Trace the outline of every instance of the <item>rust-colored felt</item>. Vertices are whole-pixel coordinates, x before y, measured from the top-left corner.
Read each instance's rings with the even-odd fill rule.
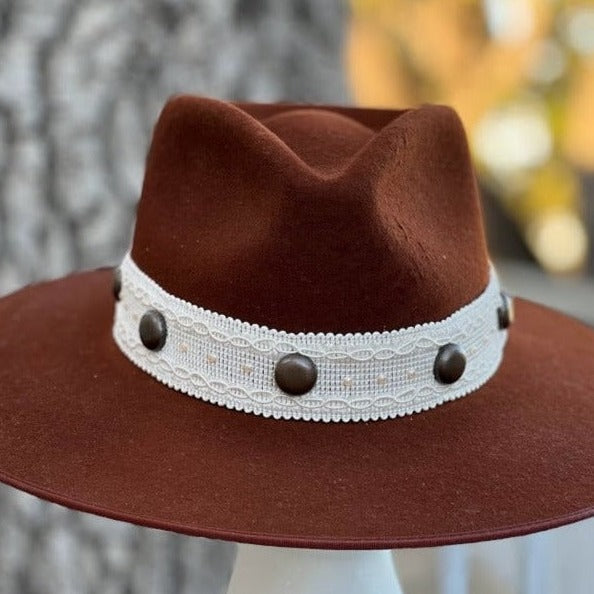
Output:
[[[138,265],[167,291],[203,307],[236,318],[289,331],[321,331],[348,332],[392,329],[444,318],[479,295],[488,281],[488,262],[477,190],[463,127],[457,115],[448,107],[432,106],[401,112],[331,108],[317,109],[285,105],[268,107],[245,105],[241,108],[213,100],[182,96],[168,103],[155,129],[137,220],[132,256]]]
[[[523,534],[588,517],[594,513],[594,353],[594,331],[562,315],[524,301],[517,302],[517,320],[510,332],[504,362],[494,378],[477,392],[428,412],[393,420],[364,423],[324,423],[275,420],[229,410],[172,391],[135,367],[119,352],[111,337],[112,305],[110,271],[97,271],[26,289],[0,301],[0,480],[70,507],[144,525],[210,537],[265,544],[330,548],[373,548],[439,545]]]
[[[520,300],[501,367],[486,385],[474,393],[430,411],[388,421],[333,423],[273,420],[212,405],[171,390],[129,362],[112,340],[113,302],[110,271],[101,270],[31,287],[0,300],[0,480],[66,506],[141,524],[191,534],[264,544],[354,549],[438,545],[523,534],[585,518],[594,513],[594,331],[572,319]],[[183,96],[168,103],[155,129],[131,252],[136,263],[167,291],[203,307],[250,322],[294,332],[315,331],[352,332],[392,329],[444,318],[474,299],[486,286],[489,269],[476,184],[461,123],[450,108],[431,106],[401,112],[286,105],[235,105]]]

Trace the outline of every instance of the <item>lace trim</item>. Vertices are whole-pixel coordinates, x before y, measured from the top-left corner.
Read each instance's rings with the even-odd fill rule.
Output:
[[[496,371],[502,358],[507,332],[499,329],[497,310],[502,305],[498,278],[493,270],[487,287],[479,297],[444,320],[392,331],[348,334],[318,333],[289,333],[237,320],[202,308],[169,294],[139,269],[128,254],[121,264],[122,289],[117,303],[113,335],[120,349],[138,367],[173,389],[228,408],[275,418],[321,421],[362,421],[393,418],[427,410],[440,404],[463,396],[483,385]],[[318,370],[318,379],[314,388],[305,395],[297,397],[287,395],[278,388],[274,379],[274,367],[281,356],[296,352],[306,355],[314,361]],[[438,348],[446,343],[457,343],[464,351],[467,361],[463,376],[454,384],[444,385],[435,380],[433,369]],[[164,316],[167,324],[167,340],[161,351],[153,352],[144,347],[139,336],[139,325],[142,314],[154,308]]]

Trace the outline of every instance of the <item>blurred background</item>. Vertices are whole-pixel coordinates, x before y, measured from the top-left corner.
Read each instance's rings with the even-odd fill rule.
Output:
[[[594,323],[594,2],[581,0],[117,0],[0,0],[0,295],[39,279],[60,276],[76,269],[117,263],[127,249],[152,126],[167,96],[181,91],[229,99],[278,100],[402,107],[427,102],[452,103],[465,122],[482,188],[490,245],[505,284],[511,290]],[[91,593],[224,593],[235,554],[234,545],[172,535],[72,512],[1,486],[0,491],[0,594]],[[594,592],[594,521],[588,521],[547,533],[537,539],[522,538],[450,549],[401,551],[397,556],[406,593],[464,592],[454,579],[467,579],[469,592],[587,594]]]
[[[344,53],[348,84],[354,102],[374,106],[418,104],[424,102],[441,102],[455,106],[464,121],[482,187],[492,254],[500,260],[504,279],[521,293],[594,322],[594,296],[591,279],[594,269],[594,245],[590,237],[594,229],[594,1],[580,0],[351,0]]]

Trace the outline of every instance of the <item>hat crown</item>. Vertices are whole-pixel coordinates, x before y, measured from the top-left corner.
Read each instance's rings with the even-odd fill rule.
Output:
[[[232,104],[188,96],[175,98],[166,105],[153,133],[131,255],[140,268],[168,292],[202,307],[240,320],[294,332],[359,332],[392,329],[443,319],[478,296],[488,283],[489,267],[478,194],[463,127],[452,109],[436,106],[400,111],[278,105]]]

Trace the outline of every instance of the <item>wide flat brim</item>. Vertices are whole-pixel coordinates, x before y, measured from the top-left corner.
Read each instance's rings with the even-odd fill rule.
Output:
[[[319,548],[388,548],[443,545],[520,535],[576,521],[594,515],[594,331],[565,316],[529,302],[516,299],[516,317],[499,371],[485,386],[470,395],[427,412],[393,420],[358,423],[324,423],[268,419],[219,407],[171,390],[130,363],[117,348],[111,335],[113,311],[110,270],[99,270],[28,288],[0,300],[0,480],[20,489],[68,507],[134,523],[194,535],[259,544]]]

